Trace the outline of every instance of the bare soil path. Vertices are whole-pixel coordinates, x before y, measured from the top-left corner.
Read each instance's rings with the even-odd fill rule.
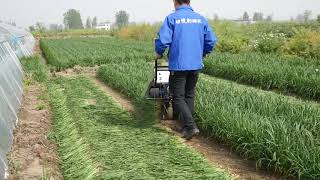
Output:
[[[104,85],[104,83],[103,83],[94,76],[96,76],[96,72],[98,68],[98,66],[92,67],[87,67],[75,66],[75,67],[71,69],[67,69],[63,71],[56,73],[55,76],[72,77],[81,75],[84,76],[88,77],[97,85],[107,94],[113,98],[115,102],[118,102],[121,107],[125,110],[130,112],[134,112],[134,107],[131,102],[127,99],[121,94],[109,87]]]
[[[269,172],[262,170],[257,169],[254,161],[245,160],[240,156],[236,153],[231,150],[228,146],[224,145],[217,141],[212,138],[207,138],[201,135],[196,137],[189,141],[184,140],[181,136],[180,132],[181,126],[176,121],[169,120],[165,121],[161,121],[162,126],[163,126],[170,132],[179,137],[179,139],[190,147],[203,155],[212,165],[228,171],[231,175],[237,179],[242,180],[272,180],[283,179],[279,175]]]
[[[182,142],[186,144],[191,148],[196,151],[200,153],[207,159],[209,163],[216,167],[223,169],[230,173],[234,178],[241,180],[272,180],[281,179],[281,176],[275,175],[272,173],[261,170],[257,170],[256,167],[255,162],[251,161],[245,160],[236,153],[231,151],[229,147],[222,145],[218,142],[211,139],[210,140],[204,137],[200,136],[194,138],[190,141],[186,141],[180,137],[182,135],[178,132],[179,128],[179,124],[174,121],[161,121],[160,126],[168,131],[178,138]],[[59,76],[68,77],[73,77],[81,75],[89,77],[98,87],[108,95],[114,98],[114,100],[120,104],[124,109],[130,112],[134,112],[134,106],[129,99],[110,87],[109,87],[100,81],[95,77],[96,71],[98,67],[83,67],[77,66],[77,67],[60,72],[55,75]]]
[[[19,123],[17,128],[14,133],[14,141],[12,149],[8,157],[10,174],[9,179],[16,180],[42,179],[42,178],[54,180],[63,179],[59,171],[58,157],[56,153],[56,145],[50,141],[47,136],[51,128],[51,114],[45,101],[40,98],[42,94],[42,89],[40,85],[31,85],[24,89],[24,98],[19,115]]]

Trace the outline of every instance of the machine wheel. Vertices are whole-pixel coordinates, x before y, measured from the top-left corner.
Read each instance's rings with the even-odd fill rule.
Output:
[[[149,93],[150,97],[155,98],[160,98],[160,89],[158,88],[151,88]]]
[[[169,106],[166,111],[167,111],[166,114],[168,120],[174,120],[174,116],[173,107],[171,106]]]
[[[166,104],[168,105],[163,105],[161,108],[161,112],[160,116],[161,120],[174,120],[174,113],[173,108],[171,104]]]
[[[167,115],[165,107],[162,106],[161,108],[160,117],[161,120],[167,120]]]

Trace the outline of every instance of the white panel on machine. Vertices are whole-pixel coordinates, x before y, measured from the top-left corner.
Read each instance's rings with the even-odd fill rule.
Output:
[[[157,83],[169,83],[170,72],[168,71],[158,71],[157,74]]]

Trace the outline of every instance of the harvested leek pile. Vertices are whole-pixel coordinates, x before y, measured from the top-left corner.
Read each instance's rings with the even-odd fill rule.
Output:
[[[49,87],[49,92],[53,111],[54,123],[54,131],[53,135],[58,143],[62,169],[65,179],[231,179],[229,175],[222,171],[214,168],[207,163],[199,154],[194,152],[163,130],[155,126],[155,117],[149,116],[154,114],[154,109],[150,106],[143,110],[147,113],[139,116],[139,119],[123,110],[112,98],[106,95],[95,85],[91,81],[84,77],[80,77],[71,79],[59,78],[53,81]]]

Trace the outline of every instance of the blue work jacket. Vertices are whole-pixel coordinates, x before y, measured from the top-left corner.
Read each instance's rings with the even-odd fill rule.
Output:
[[[193,11],[191,7],[187,5],[183,5],[176,9],[176,11],[168,16],[166,18],[158,34],[158,39],[155,40],[155,50],[159,55],[163,55],[166,49],[169,48],[168,59],[169,57],[169,69],[172,71],[180,71],[199,70],[203,68],[203,56],[207,54],[211,53],[217,41],[217,38],[211,28],[207,21],[204,17],[197,13]]]

